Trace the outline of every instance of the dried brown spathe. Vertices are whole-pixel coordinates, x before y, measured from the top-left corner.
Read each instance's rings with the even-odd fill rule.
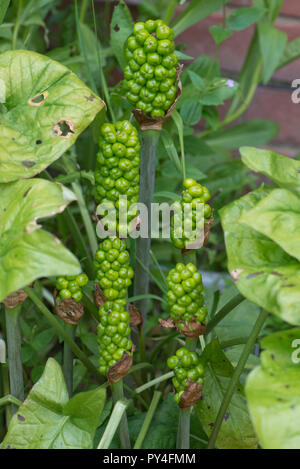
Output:
[[[56,289],[54,293],[55,303],[55,313],[65,322],[73,325],[77,325],[79,321],[82,317],[84,313],[84,307],[81,303],[77,303],[76,301],[71,298],[67,299],[62,299],[57,298],[57,292]]]
[[[201,398],[202,392],[202,385],[198,383],[188,380],[187,383],[187,387],[186,389],[180,397],[179,406],[182,410],[185,410],[191,407],[197,403]]]
[[[177,326],[178,331],[186,337],[192,339],[197,339],[200,335],[204,335],[206,330],[206,325],[202,323],[197,322],[195,317],[193,317],[191,321],[187,322],[182,321],[178,321],[178,323],[175,323],[171,318],[165,319],[167,320],[159,318],[158,320],[162,327],[164,327],[169,329],[176,328]],[[184,327],[179,329],[178,325],[180,324],[184,325]]]
[[[180,80],[180,76],[182,72],[183,68],[183,64],[180,64],[177,69],[177,78],[176,82],[177,86],[177,91],[175,99],[172,105],[168,110],[164,116],[156,117],[149,116],[139,109],[135,109],[132,111],[136,119],[140,126],[141,130],[161,130],[164,122],[171,115],[175,108],[178,100],[180,98],[182,91],[182,84]]]
[[[3,301],[4,304],[7,309],[13,309],[20,305],[25,301],[28,296],[25,292],[26,291],[22,290],[22,289],[15,292],[14,292],[5,298]]]
[[[107,375],[109,384],[111,385],[118,382],[125,376],[129,373],[131,367],[133,362],[133,353],[135,348],[133,345],[130,355],[126,352],[124,352],[122,358],[112,366],[109,368],[108,373]]]
[[[139,326],[143,324],[143,317],[141,313],[137,307],[130,303],[128,304],[128,308],[130,316],[130,325],[131,327],[135,326]]]
[[[105,304],[106,300],[106,299],[103,293],[98,284],[94,284],[94,289],[95,301],[98,308],[102,307]]]

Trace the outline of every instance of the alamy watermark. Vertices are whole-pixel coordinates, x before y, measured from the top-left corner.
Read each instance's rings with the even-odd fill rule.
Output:
[[[150,211],[145,204],[137,203],[129,206],[126,196],[121,196],[116,203],[108,201],[102,203],[97,206],[97,211],[98,221],[96,231],[98,237],[103,239],[109,236],[118,236],[122,238],[140,238],[163,239],[184,240],[186,249],[197,249],[203,246],[205,218],[204,215],[204,203],[181,203],[176,200],[173,204],[163,203],[151,203]]]

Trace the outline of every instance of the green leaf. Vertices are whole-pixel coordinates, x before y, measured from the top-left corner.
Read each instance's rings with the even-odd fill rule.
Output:
[[[105,402],[105,390],[98,388],[94,390],[77,394],[69,401],[66,387],[60,365],[51,357],[47,362],[43,375],[30,392],[26,400],[20,407],[10,423],[7,434],[2,444],[2,448],[29,449],[93,449],[93,439]]]
[[[259,40],[260,48],[262,54],[263,60],[263,80],[265,85],[269,80],[278,66],[280,62],[284,52],[286,46],[287,40],[287,34],[284,32],[275,28],[273,25],[266,23],[262,23],[258,25]]]
[[[205,370],[202,397],[196,407],[196,411],[199,419],[208,437],[211,432],[224,396],[232,377],[234,371],[233,367],[220,347],[218,340],[215,339],[207,345],[202,355]],[[253,449],[257,447],[257,442],[247,409],[246,401],[241,384],[239,383],[234,391],[231,402],[229,406],[220,430],[216,443],[216,447],[222,449]]]
[[[198,102],[195,100],[188,100],[183,103],[183,104],[180,110],[180,114],[182,119],[185,124],[185,125],[189,125],[191,126],[197,124],[200,120],[202,116],[202,105]]]
[[[282,6],[283,2],[283,0],[264,0],[264,4],[265,4],[268,10],[271,21],[274,21],[278,15]]]
[[[253,229],[238,222],[245,212],[252,209],[263,199],[269,195],[270,189],[260,188],[223,208],[219,211],[225,236],[225,241],[228,259],[228,268],[231,274],[236,281],[236,286],[245,297],[288,322],[296,325],[300,324],[299,304],[300,300],[300,263],[285,253],[275,242]]]
[[[264,339],[261,344],[263,351],[261,355],[261,365],[250,373],[246,385],[246,394],[253,423],[261,445],[265,449],[300,449],[300,429],[299,425],[300,415],[300,401],[299,390],[300,384],[299,359],[300,329],[293,329],[275,333]]]
[[[175,166],[180,173],[181,171],[181,165],[176,148],[176,147],[172,138],[169,133],[164,130],[162,130],[161,135],[162,142],[164,146],[166,152],[168,156]]]
[[[215,132],[205,138],[205,140],[209,145],[223,147],[229,149],[234,148],[238,148],[241,146],[253,143],[254,139],[257,145],[264,145],[273,139],[277,134],[279,130],[278,124],[272,121],[256,119],[241,123],[227,129],[223,129]]]
[[[238,88],[238,83],[233,80],[224,78],[213,80],[209,90],[204,93],[200,96],[200,102],[204,105],[215,106],[223,104],[225,100],[232,98],[235,94]]]
[[[7,10],[9,6],[10,0],[1,0],[0,9],[0,26],[3,23]]]
[[[240,148],[243,163],[253,171],[261,173],[270,178],[281,187],[285,188],[298,193],[300,192],[300,161],[295,160],[268,150],[258,149],[253,147]]]
[[[209,2],[206,0],[192,0],[189,4],[184,10],[176,19],[172,26],[173,29],[176,36],[182,33],[182,32],[203,19],[208,16],[215,11],[219,10],[222,6],[231,0],[210,0]]]
[[[286,44],[286,46],[283,54],[281,58],[280,62],[277,67],[278,69],[285,66],[286,65],[300,57],[300,37],[299,37],[295,39]]]
[[[7,182],[22,178],[29,178],[44,170],[47,166],[60,157],[76,140],[79,135],[92,121],[97,113],[103,108],[104,104],[100,98],[91,92],[82,81],[65,67],[47,57],[31,51],[8,51],[0,55],[0,79],[6,84],[6,109],[0,113],[0,182]]]
[[[266,11],[264,8],[250,7],[249,8],[245,7],[246,8],[240,8],[232,12],[227,19],[227,24],[228,28],[232,29],[237,31],[242,30],[248,27],[252,24],[260,20]]]
[[[221,44],[223,41],[232,36],[232,32],[230,29],[224,28],[220,26],[216,25],[211,25],[213,26],[210,26],[209,30],[216,43],[217,44]]]
[[[125,43],[129,36],[132,32],[133,28],[132,18],[129,10],[124,1],[120,0],[117,6],[115,6],[110,26],[111,36],[111,46],[114,53],[122,69],[124,69],[126,64],[126,59],[124,55],[124,47]]]
[[[0,184],[0,302],[9,294],[28,285],[38,278],[43,277],[62,275],[77,275],[80,271],[80,266],[76,258],[63,246],[59,240],[50,234],[40,229],[40,225],[36,224],[38,219],[52,216],[63,211],[68,204],[75,199],[74,193],[57,183],[53,183],[40,179],[22,180],[12,183]]]
[[[270,238],[275,242],[286,252],[300,261],[300,197],[285,189],[274,189],[267,197],[261,201],[252,209],[243,214],[239,221],[249,226]]]

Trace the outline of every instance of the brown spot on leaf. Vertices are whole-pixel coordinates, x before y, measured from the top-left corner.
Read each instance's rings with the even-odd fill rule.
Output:
[[[17,417],[19,421],[24,422],[25,420],[25,419],[22,415],[18,414]]]
[[[280,274],[282,273],[276,271],[272,271],[271,274],[274,275],[279,276],[283,276],[283,274]]]
[[[114,29],[115,32],[117,32],[121,29],[120,28],[118,24],[116,24],[113,29]]]
[[[47,96],[48,96],[48,92],[46,91],[44,92],[39,94],[28,100],[28,104],[31,106],[42,106],[46,100]]]
[[[261,272],[257,272],[247,275],[247,277],[245,278],[249,279],[254,278],[260,275],[264,274],[264,272],[262,271]]]
[[[224,420],[227,421],[228,420],[230,415],[229,412],[226,412],[225,417],[224,415]]]
[[[62,120],[57,121],[53,127],[52,131],[52,135],[55,137],[70,138],[74,133],[74,126],[73,122],[68,119],[60,119]]]
[[[35,166],[36,163],[32,161],[24,160],[23,159],[22,163],[25,167],[30,168],[34,166]]]
[[[90,96],[86,96],[85,99],[88,101],[93,102],[95,99],[95,97],[92,93]]]
[[[235,281],[239,279],[240,275],[244,272],[244,269],[235,269],[231,271],[230,274]]]
[[[35,142],[36,145],[38,145],[42,144],[42,140],[41,139],[37,139]]]

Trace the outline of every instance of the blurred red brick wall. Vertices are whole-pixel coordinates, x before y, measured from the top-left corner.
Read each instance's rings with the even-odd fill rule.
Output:
[[[300,152],[300,132],[298,127],[300,115],[300,104],[294,104],[291,99],[292,90],[291,85],[293,80],[300,77],[300,58],[277,72],[267,86],[260,85],[253,101],[249,108],[242,117],[240,121],[256,118],[266,118],[276,121],[280,126],[280,132],[272,144],[274,150],[292,156]],[[216,46],[209,32],[209,27],[213,24],[222,23],[222,12],[217,12],[184,32],[177,38],[177,42],[187,43],[186,53],[196,58],[202,54],[213,56]],[[245,30],[237,32],[223,43],[219,57],[224,76],[236,77],[242,65],[253,31],[253,26]],[[285,0],[279,17],[276,22],[276,26],[287,33],[289,41],[300,36],[300,0]],[[243,0],[235,0],[228,5],[228,12],[233,8],[251,5],[251,1]]]

